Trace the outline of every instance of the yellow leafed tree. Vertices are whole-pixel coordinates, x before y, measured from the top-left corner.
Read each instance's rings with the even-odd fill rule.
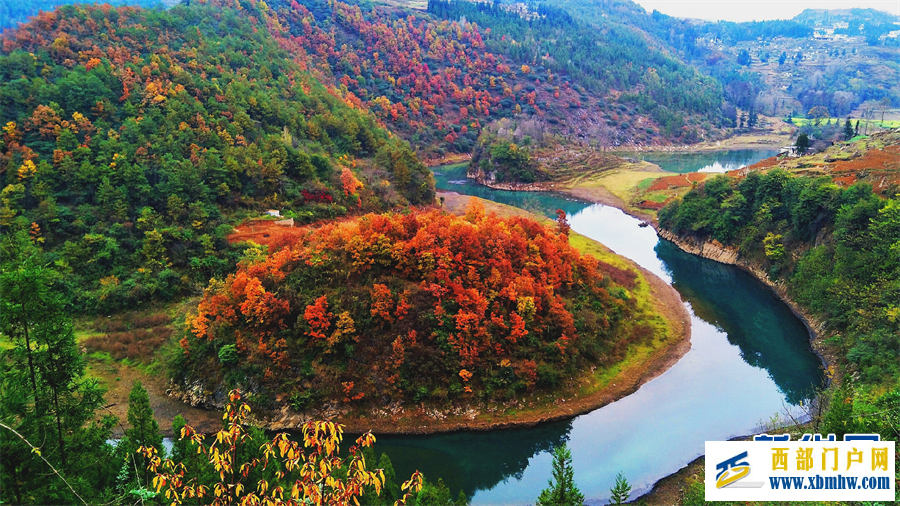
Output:
[[[181,438],[190,440],[198,453],[206,456],[218,475],[218,481],[210,486],[200,484],[197,477],[182,463],[160,459],[155,448],[142,447],[137,450],[150,460],[148,467],[153,475],[152,483],[157,493],[162,492],[173,506],[182,504],[185,499],[199,499],[201,504],[217,506],[233,505],[250,506],[286,506],[317,505],[340,506],[359,505],[358,498],[371,486],[379,495],[385,483],[383,469],[368,470],[361,448],[373,446],[376,438],[369,432],[359,437],[345,459],[338,456],[344,426],[326,421],[307,422],[302,428],[302,443],[289,439],[287,434],[279,434],[262,445],[262,457],[240,462],[238,456],[240,446],[251,442],[251,436],[246,429],[251,409],[246,403],[241,403],[240,391],[232,390],[223,417],[226,427],[213,436],[209,445],[204,444],[205,437],[186,425],[181,432]],[[263,480],[247,484],[249,473],[260,466],[265,467],[277,461],[274,483]],[[423,479],[418,471],[401,487],[406,493],[395,505],[404,505],[411,494],[421,490]]]

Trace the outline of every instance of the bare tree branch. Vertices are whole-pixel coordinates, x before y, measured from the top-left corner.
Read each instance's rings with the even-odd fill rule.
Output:
[[[86,506],[88,506],[88,504],[74,489],[69,483],[50,463],[46,458],[44,458],[39,449],[33,445],[23,436],[14,429],[5,424],[0,421],[0,426],[12,432],[24,442],[32,449],[32,452],[39,456],[53,471],[70,489],[81,502]]]

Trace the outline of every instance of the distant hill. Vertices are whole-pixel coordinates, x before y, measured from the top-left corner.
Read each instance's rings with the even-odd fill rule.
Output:
[[[643,35],[612,20],[601,32],[562,10],[542,5],[534,7],[431,1],[426,13],[392,6],[367,7],[340,2],[272,0],[262,11],[251,2],[243,2],[247,9],[257,11],[280,43],[299,59],[309,60],[317,71],[343,89],[349,100],[358,100],[429,156],[450,152],[471,152],[480,129],[487,123],[503,117],[536,116],[552,131],[608,145],[665,143],[688,136],[714,135],[720,124],[721,91],[716,82],[669,55],[657,44],[648,44]]]
[[[900,17],[890,13],[869,8],[864,9],[860,8],[854,8],[850,9],[806,9],[792,19],[807,26],[827,25],[839,22],[869,23],[874,25],[889,24],[900,21]]]

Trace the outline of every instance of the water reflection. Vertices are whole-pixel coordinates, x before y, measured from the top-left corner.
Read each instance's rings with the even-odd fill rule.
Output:
[[[807,342],[795,337],[808,334],[806,328],[783,303],[770,303],[774,296],[767,287],[755,281],[750,274],[732,267],[684,254],[673,244],[667,241],[660,241],[654,250],[670,270],[673,285],[686,301],[690,302],[696,315],[715,326],[727,336],[729,342],[739,348],[743,360],[753,366],[766,370],[790,404],[799,404],[802,400],[810,398],[816,384],[809,382],[819,374],[820,363]]]
[[[386,453],[391,459],[399,479],[406,479],[417,469],[434,481],[440,476],[455,496],[461,488],[469,498],[475,495],[476,491],[494,488],[497,484],[520,480],[533,457],[548,452],[567,441],[572,428],[572,420],[542,424],[536,427],[485,432],[461,432],[423,436],[379,436],[375,447],[376,451]]]
[[[479,184],[466,178],[467,164],[454,165],[441,167],[435,174],[436,186],[438,190],[450,191],[466,195],[474,196],[504,204],[517,207],[539,215],[555,218],[557,209],[561,209],[571,216],[594,204],[587,201],[552,192],[498,191]]]
[[[774,149],[741,149],[737,150],[693,152],[689,153],[661,153],[657,152],[637,153],[622,153],[623,156],[647,161],[658,165],[664,170],[677,173],[700,172],[723,172],[738,169],[757,162],[762,159],[777,155],[780,150]]]

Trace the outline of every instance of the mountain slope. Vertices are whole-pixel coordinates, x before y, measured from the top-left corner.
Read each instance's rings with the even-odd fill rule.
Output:
[[[715,82],[668,55],[656,45],[647,43],[641,34],[612,22],[600,33],[561,10],[542,6],[535,12],[466,2],[431,1],[427,13],[396,7],[362,7],[353,3],[275,0],[264,5],[245,0],[239,4],[263,19],[278,41],[299,60],[308,61],[326,78],[341,86],[347,99],[365,104],[389,126],[408,138],[421,152],[439,155],[444,151],[470,152],[481,127],[497,118],[527,115],[546,122],[549,130],[608,145],[664,143],[671,139],[714,133],[720,122],[721,91]]]
[[[114,308],[153,298],[167,299],[232,270],[236,253],[224,242],[235,214],[278,208],[302,221],[341,215],[351,210],[380,210],[400,204],[430,203],[434,197],[431,176],[406,145],[381,127],[370,113],[351,105],[291,60],[260,24],[237,11],[198,4],[163,11],[134,8],[67,6],[40,15],[19,29],[4,32],[0,57],[0,123],[5,126],[0,153],[0,178],[3,184],[0,223],[8,232],[27,231],[51,253],[85,307]]]

